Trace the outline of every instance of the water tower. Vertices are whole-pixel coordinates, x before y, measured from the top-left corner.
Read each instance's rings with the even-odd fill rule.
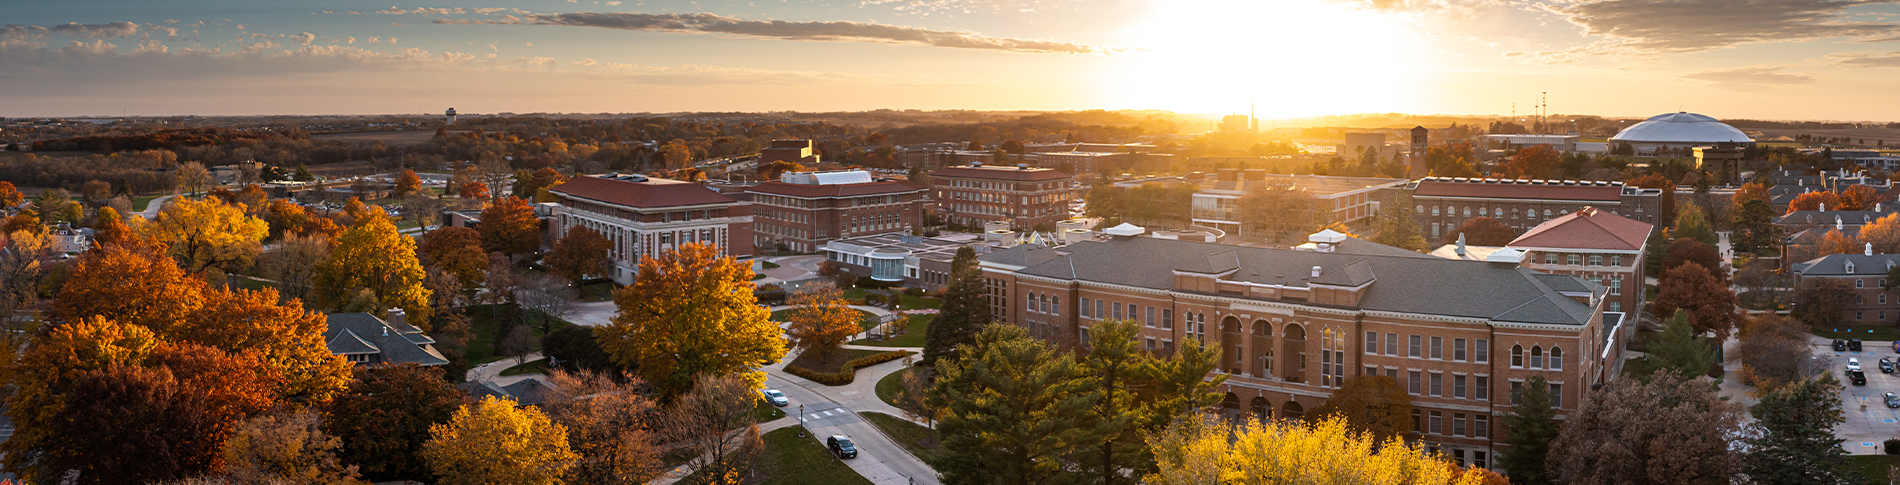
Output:
[[[447,125],[452,125],[456,122],[457,113],[454,108],[448,108],[445,114]]]

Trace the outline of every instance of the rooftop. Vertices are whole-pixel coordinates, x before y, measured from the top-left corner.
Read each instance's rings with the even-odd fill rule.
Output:
[[[326,328],[323,333],[327,348],[333,354],[371,354],[380,356],[371,363],[414,363],[425,366],[446,365],[448,360],[428,344],[435,342],[420,330],[399,320],[387,322],[367,313],[333,313],[326,316]]]
[[[552,188],[549,192],[571,197],[635,208],[649,208],[738,203],[733,199],[695,183],[633,175],[610,175],[606,176],[580,176]]]
[[[1452,197],[1475,198],[1619,202],[1625,191],[1644,190],[1626,186],[1621,182],[1558,180],[1452,178],[1447,177],[1427,177],[1412,183],[1414,197]]]
[[[1610,139],[1611,141],[1644,142],[1716,143],[1723,142],[1750,143],[1754,142],[1745,133],[1714,118],[1699,114],[1683,112],[1658,115],[1624,129]]]
[[[969,166],[954,166],[941,168],[931,173],[932,177],[947,177],[1015,181],[1049,181],[1074,179],[1072,175],[1052,169],[1031,167]]]
[[[1288,187],[1302,191],[1311,196],[1324,199],[1346,193],[1381,187],[1397,187],[1407,183],[1404,179],[1310,175],[1295,175],[1273,174],[1265,175],[1261,180],[1246,180],[1243,173],[1243,180],[1227,181],[1219,181],[1212,177],[1204,178],[1197,184],[1201,190],[1245,192],[1258,187]]]
[[[1653,229],[1652,225],[1591,207],[1586,208],[1546,221],[1531,229],[1507,245],[1516,248],[1543,248],[1586,249],[1624,251],[1641,251]]]

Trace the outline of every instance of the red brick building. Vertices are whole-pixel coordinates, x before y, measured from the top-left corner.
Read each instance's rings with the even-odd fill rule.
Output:
[[[746,190],[755,206],[756,224],[753,245],[762,248],[773,248],[782,243],[789,251],[814,252],[826,242],[837,239],[888,233],[908,233],[922,225],[926,190],[905,181],[876,179],[862,169],[829,172],[800,172],[783,174],[780,180],[762,183]]]
[[[973,165],[940,168],[931,174],[933,197],[936,201],[940,216],[950,223],[975,227],[991,221],[1010,221],[1013,228],[1026,229],[1053,227],[1054,222],[1069,218],[1069,203],[1076,198],[1073,176],[1057,170],[1020,165],[1013,167]]]
[[[576,177],[549,190],[557,199],[549,228],[556,240],[575,227],[588,227],[614,242],[610,255],[614,268],[611,278],[623,284],[631,284],[640,258],[671,250],[682,243],[713,243],[733,257],[753,254],[753,207],[695,183],[633,175]]]
[[[1476,217],[1491,217],[1521,232],[1563,215],[1578,211],[1587,206],[1655,225],[1661,204],[1661,189],[1647,189],[1624,185],[1620,182],[1557,180],[1494,179],[1427,177],[1413,182],[1405,188],[1414,200],[1415,218],[1429,240],[1437,240],[1457,230],[1466,220]]]
[[[1521,267],[1545,273],[1573,275],[1607,288],[1609,303],[1605,311],[1636,313],[1644,300],[1643,289],[1646,242],[1653,229],[1652,225],[1586,206],[1579,211],[1556,218],[1538,225],[1503,247],[1446,245],[1430,253],[1437,257],[1502,262],[1516,259]]]
[[[1358,240],[1317,245],[1318,251],[1244,247],[1143,237],[1120,237],[1107,241],[1085,241],[1055,249],[1031,245],[995,251],[980,258],[995,320],[1023,326],[1034,335],[1072,347],[1087,340],[1090,327],[1114,318],[1140,321],[1143,348],[1163,354],[1188,341],[1222,349],[1220,372],[1228,374],[1221,409],[1225,415],[1276,419],[1298,418],[1327,400],[1349,375],[1374,374],[1393,378],[1411,394],[1415,422],[1426,444],[1463,463],[1490,466],[1508,434],[1501,421],[1523,381],[1538,375],[1551,381],[1559,415],[1575,410],[1592,385],[1611,379],[1620,315],[1605,316],[1605,291],[1573,276],[1539,273],[1507,264],[1442,259]]]
[[[1900,254],[1874,254],[1869,245],[1861,253],[1849,254],[1834,254],[1791,265],[1797,276],[1796,285],[1805,284],[1807,280],[1821,278],[1838,280],[1848,287],[1839,321],[1857,324],[1878,323],[1891,323],[1900,320],[1900,289],[1887,289],[1883,283],[1889,271],[1900,264]]]

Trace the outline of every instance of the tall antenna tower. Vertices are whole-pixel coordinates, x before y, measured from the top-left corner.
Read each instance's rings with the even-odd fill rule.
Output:
[[[1540,92],[1540,103],[1539,107],[1540,119],[1540,134],[1548,133],[1548,115],[1547,92]]]

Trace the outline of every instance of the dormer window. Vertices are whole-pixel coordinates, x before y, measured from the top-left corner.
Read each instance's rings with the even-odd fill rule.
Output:
[[[1851,262],[1847,262],[1845,265],[1845,272],[1850,274],[1855,273],[1855,265]]]

